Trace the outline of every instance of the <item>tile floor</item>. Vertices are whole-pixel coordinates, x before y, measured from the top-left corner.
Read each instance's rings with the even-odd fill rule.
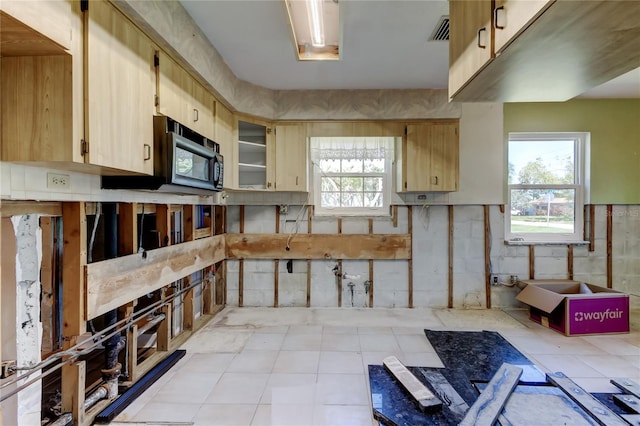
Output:
[[[581,337],[566,337],[529,321],[525,310],[348,309],[294,308],[226,308],[184,345],[187,355],[124,411],[114,422],[147,422],[182,423],[211,426],[254,425],[378,425],[372,418],[366,366],[380,363],[385,356],[394,355],[407,365],[443,367],[423,332],[425,328],[437,330],[497,330],[544,371],[562,371],[590,392],[614,392],[615,388],[608,382],[611,377],[630,377],[640,382],[640,311],[632,311],[632,330],[630,334]]]

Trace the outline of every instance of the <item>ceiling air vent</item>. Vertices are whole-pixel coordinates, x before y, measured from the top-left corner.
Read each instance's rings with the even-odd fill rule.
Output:
[[[449,41],[449,16],[442,16],[439,20],[436,26],[429,39],[429,41]]]

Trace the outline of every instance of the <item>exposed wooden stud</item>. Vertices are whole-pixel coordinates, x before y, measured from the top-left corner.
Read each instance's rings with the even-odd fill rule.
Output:
[[[61,396],[62,394],[62,412],[71,412],[74,425],[85,425],[85,411],[84,407],[85,395],[86,369],[85,361],[81,361],[64,364],[61,369],[62,383]]]
[[[18,201],[8,201],[2,200],[2,207],[0,210],[0,217],[6,217],[17,216],[29,214],[37,214],[43,216],[62,216],[61,202],[40,202]]]
[[[171,314],[172,312],[171,305],[165,305],[161,308],[160,312],[165,315],[165,318],[159,325],[157,333],[157,351],[168,351],[170,347],[171,335],[171,323],[172,325]]]
[[[594,252],[596,248],[595,246],[596,226],[596,205],[590,203],[589,208],[589,251]]]
[[[137,210],[137,203],[118,203],[118,256],[128,255],[136,252],[138,247],[138,233]]]
[[[137,349],[138,345],[138,326],[134,324],[129,328],[128,328],[126,333],[127,345],[128,349],[125,355],[128,359],[129,372],[129,380],[134,381],[138,379],[136,370],[138,357],[138,353]]]
[[[535,279],[535,246],[533,245],[529,245],[529,279]]]
[[[184,236],[183,241],[191,241],[194,239],[195,225],[195,205],[183,205],[183,228]]]
[[[413,211],[412,206],[408,205],[407,208],[407,216],[408,230],[407,230],[409,238],[408,247],[409,251],[408,270],[408,308],[414,308],[414,301],[413,270],[413,258],[412,245],[413,223]]]
[[[238,290],[239,294],[238,297],[238,301],[239,307],[243,307],[243,286],[244,266],[244,262],[242,258],[239,261],[239,265]],[[244,233],[244,227],[245,205],[241,205],[239,208],[239,233],[242,234]]]
[[[64,253],[62,271],[64,285],[62,290],[63,306],[63,339],[68,342],[86,331],[85,296],[84,267],[87,261],[87,228],[84,202],[66,202],[62,204],[63,230],[63,249]],[[65,348],[71,347],[67,344]]]
[[[372,309],[374,300],[373,295],[373,284],[374,266],[373,259],[368,259],[369,272],[368,276],[369,286],[369,297],[368,306]],[[369,217],[368,222],[369,227],[368,232],[369,234],[373,234],[373,219]]]
[[[338,296],[338,307],[342,307],[342,292],[343,288],[342,269],[342,259],[337,259],[339,275],[337,276]],[[338,226],[338,234],[342,234],[342,218],[338,218],[337,222]]]
[[[486,308],[490,310],[492,306],[491,295],[491,248],[491,244],[490,209],[490,205],[484,205],[484,244],[485,266],[485,286]]]
[[[43,353],[50,353],[54,351],[55,347],[55,326],[54,319],[55,288],[53,275],[54,265],[54,232],[55,226],[54,219],[50,217],[39,217],[39,223],[42,233],[42,258],[40,270],[41,286],[41,299],[42,337],[42,345],[41,349]]]
[[[392,208],[392,215],[393,227],[396,228],[398,227],[398,205],[393,205]]]
[[[274,259],[274,286],[273,305],[276,309],[279,305],[278,297],[279,285],[279,259]],[[275,205],[275,231],[278,235],[280,232],[280,207]]]
[[[306,263],[307,263],[307,277],[306,300],[306,306],[309,307],[311,306],[311,278],[312,268],[311,261],[309,258]],[[307,206],[307,224],[308,226],[307,233],[310,234],[312,233],[312,224],[313,206]]]
[[[448,209],[448,308],[453,308],[454,274],[454,206],[449,204]]]
[[[193,330],[195,319],[195,308],[194,303],[195,293],[195,289],[191,288],[184,293],[183,300],[183,330]],[[196,212],[195,205],[183,205],[183,222],[184,242],[194,241],[196,221]],[[183,283],[184,287],[189,287],[192,283],[191,274],[184,276]]]
[[[567,260],[568,278],[569,280],[573,280],[574,276],[574,261],[573,246],[574,245],[570,244],[567,247]]]
[[[226,305],[226,260],[223,260],[215,265],[215,305]],[[214,206],[213,216],[214,214],[214,222],[213,226],[215,235],[221,235],[226,233],[226,213],[227,211],[226,206]]]
[[[499,209],[500,213],[504,214],[505,212],[505,206],[506,205],[503,204],[499,205]]]
[[[171,206],[166,204],[161,205],[156,205],[156,230],[158,231],[160,243],[160,246],[163,247],[167,246],[171,244]]]
[[[610,203],[607,206],[607,232],[606,236],[607,240],[606,246],[607,252],[606,251],[607,271],[607,288],[613,288],[612,276],[613,272],[613,268],[612,259],[613,261],[612,252],[613,222],[613,207]]]

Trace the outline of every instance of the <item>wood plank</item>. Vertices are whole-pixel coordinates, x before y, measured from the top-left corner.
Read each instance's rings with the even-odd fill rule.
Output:
[[[504,363],[492,378],[485,389],[474,403],[469,409],[463,419],[459,424],[460,426],[483,425],[493,425],[500,414],[508,398],[517,384],[522,373],[522,369],[513,365]]]
[[[171,305],[164,305],[159,311],[166,317],[159,325],[157,333],[157,351],[168,351],[170,346],[171,336],[171,326],[172,322],[171,315],[172,312]]]
[[[86,369],[86,365],[85,361],[80,361],[66,364],[62,366],[62,387],[61,391],[62,399],[62,412],[71,412],[73,419],[73,424],[80,425],[84,425],[85,421],[84,417],[85,413],[84,407],[85,395]]]
[[[338,307],[342,307],[342,296],[343,286],[342,265],[342,258],[337,260],[339,275],[337,275],[338,298]]]
[[[449,204],[448,209],[448,276],[448,308],[453,308],[453,293],[454,279],[453,275],[454,249],[454,206]]]
[[[307,268],[306,303],[306,307],[311,307],[311,271],[312,273],[311,266],[311,260],[308,259],[306,263],[307,263]],[[307,233],[310,234],[312,233],[312,224],[313,210],[313,206],[307,206],[307,224],[308,226]]]
[[[212,228],[210,227],[206,227],[202,228],[194,229],[193,234],[193,239],[199,239],[208,237],[212,235]]]
[[[398,205],[393,205],[392,208],[392,219],[393,227],[396,228],[397,228],[398,224]]]
[[[219,297],[218,291],[216,291],[217,283],[215,274],[216,266],[214,265],[209,267],[204,271],[205,277],[202,293],[202,314],[208,314],[212,312],[214,307],[216,304],[216,298]]]
[[[595,205],[591,204],[589,206],[589,228],[590,226],[589,235],[589,251],[591,252],[595,251]]]
[[[290,250],[286,251],[288,236],[284,234],[226,234],[227,259],[349,259],[409,259],[411,255],[411,234],[298,234],[289,243]]]
[[[489,205],[484,205],[484,246],[485,268],[485,298],[486,308],[490,310],[492,306],[491,295],[491,259],[490,257],[491,241],[490,210]]]
[[[68,341],[72,338],[79,336],[86,331],[85,294],[85,286],[84,267],[87,261],[87,228],[84,202],[66,202],[62,204],[63,222],[63,250],[62,275],[64,284],[62,288],[63,312],[63,338]]]
[[[154,291],[175,281],[218,262],[225,258],[225,235],[220,235],[198,240],[144,252],[144,256],[140,254],[135,254],[86,265],[87,293],[87,307],[86,320],[90,319]]]
[[[408,263],[408,308],[413,308],[414,303],[413,300],[413,294],[414,290],[413,281],[413,258],[411,238],[413,233],[413,211],[412,206],[407,206],[408,234],[409,238],[408,245],[409,256]]]
[[[368,305],[371,309],[373,306],[373,284],[374,266],[373,259],[369,259],[368,264],[368,269],[369,269],[368,273],[369,289],[368,294],[369,292],[369,298]],[[369,217],[368,222],[368,232],[370,235],[375,233],[374,232],[373,219]]]
[[[421,382],[394,356],[389,356],[382,361],[385,368],[394,378],[411,396],[413,400],[423,412],[436,410],[442,408],[442,401],[435,395]]]
[[[274,284],[273,305],[276,309],[279,305],[278,299],[279,283],[279,259],[274,259]],[[277,234],[280,233],[280,207],[275,205],[275,231]]]
[[[569,280],[573,280],[574,274],[574,261],[573,246],[574,245],[570,244],[567,247],[567,272],[568,278]]]
[[[613,284],[612,282],[613,268],[612,259],[613,261],[612,253],[613,251],[612,247],[613,227],[613,207],[610,203],[607,206],[607,227],[606,236],[607,240],[606,245],[607,285],[607,288],[611,289]]]
[[[137,203],[118,203],[118,256],[121,256],[135,253],[138,249],[138,233],[137,210]]]
[[[184,241],[191,241],[194,239],[195,225],[195,205],[183,205],[183,223]]]
[[[159,234],[160,244],[161,248],[166,246],[171,245],[171,206],[166,204],[156,205],[156,229]]]
[[[239,291],[238,299],[239,307],[243,307],[244,268],[244,260],[241,258],[239,261],[239,268],[238,275],[239,273],[238,293]],[[245,206],[241,205],[239,208],[239,233],[244,235],[245,210]],[[226,258],[229,258],[229,251],[227,247]],[[229,244],[228,238],[226,244]]]
[[[41,352],[44,354],[53,352],[55,348],[55,323],[54,304],[56,299],[53,273],[54,263],[54,240],[55,220],[50,217],[41,217],[39,220],[42,233],[42,258],[40,270],[41,286],[41,302],[40,304],[42,324],[42,341]]]
[[[533,245],[529,245],[529,279],[535,279],[535,246]]]
[[[195,314],[194,297],[195,289],[193,288],[185,292],[183,300],[183,330],[192,330],[194,326],[195,320]],[[191,283],[190,277],[185,277],[185,288],[192,284]]]
[[[566,376],[560,372],[554,373],[547,373],[546,377],[548,381],[565,392],[565,394],[590,415],[595,420],[601,425],[614,426],[627,424],[621,418]]]
[[[128,372],[129,376],[129,380],[137,380],[139,376],[137,369],[138,361],[138,326],[134,324],[129,328],[128,328],[126,333],[127,345],[127,352],[125,355],[127,358],[129,371]]]
[[[44,216],[62,216],[62,208],[60,202],[39,202],[17,201],[7,201],[3,200],[0,206],[0,217],[7,217],[31,214],[38,214]]]
[[[622,390],[626,393],[633,395],[640,398],[640,384],[628,378],[624,378],[620,379],[611,379],[610,382],[615,386]]]
[[[613,395],[614,402],[619,406],[628,411],[636,413],[640,413],[640,398],[633,395]]]

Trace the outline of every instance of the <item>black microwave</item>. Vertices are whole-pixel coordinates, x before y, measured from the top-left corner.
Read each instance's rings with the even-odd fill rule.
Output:
[[[221,191],[223,187],[223,179],[224,171],[223,158],[219,151],[219,144],[166,116],[154,116],[154,176],[102,176],[102,187],[108,189],[144,189],[176,193],[205,194],[205,191]]]

